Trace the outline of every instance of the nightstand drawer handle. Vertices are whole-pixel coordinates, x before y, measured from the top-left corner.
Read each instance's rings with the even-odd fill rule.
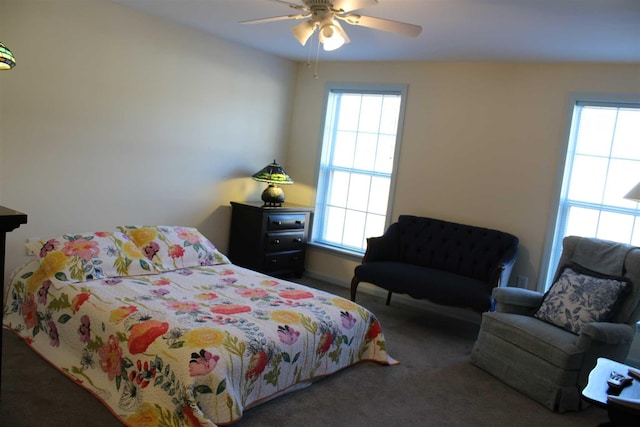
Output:
[[[293,241],[296,243],[301,243],[302,241],[302,239],[300,238],[295,238]]]
[[[282,221],[272,221],[272,224],[277,225],[282,225]]]
[[[272,239],[272,244],[278,245],[279,243],[280,245],[280,240],[278,239],[274,239],[273,241]]]
[[[297,224],[301,224],[304,223],[300,220],[296,220],[295,223]]]

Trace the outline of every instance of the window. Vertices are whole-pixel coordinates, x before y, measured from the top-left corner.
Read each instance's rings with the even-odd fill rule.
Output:
[[[391,210],[391,203],[399,150],[406,86],[340,86],[328,85],[326,93],[324,126],[319,171],[312,242],[349,252],[361,254],[366,250],[366,237],[382,235],[386,228]]]
[[[562,239],[569,235],[592,237],[640,245],[640,212],[638,203],[624,198],[625,194],[640,181],[640,103],[584,101],[576,100],[573,105],[573,113],[570,126],[562,187],[560,193],[557,217],[545,283],[545,289],[550,286],[562,249]]]

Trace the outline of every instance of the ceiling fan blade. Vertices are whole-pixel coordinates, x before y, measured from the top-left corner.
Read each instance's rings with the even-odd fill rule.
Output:
[[[291,28],[295,38],[304,46],[308,40],[315,31],[316,24],[309,20],[301,23]]]
[[[416,37],[423,31],[421,26],[392,20],[367,16],[363,16],[355,14],[351,14],[349,15],[336,15],[336,17],[347,22],[348,23],[354,25],[362,26],[379,30],[390,32],[401,35],[412,37]]]
[[[343,13],[368,7],[374,6],[379,4],[379,0],[335,0],[331,3],[333,3],[333,8],[339,10],[343,10]],[[276,0],[274,1],[280,1]]]
[[[297,15],[287,15],[271,17],[244,21],[239,22],[242,24],[252,24],[270,22],[278,21],[282,20],[295,19],[293,20],[303,19],[308,17],[311,15],[304,15],[301,14]]]
[[[303,5],[298,4],[283,0],[269,0],[271,1],[284,4],[287,5],[292,8],[299,10],[303,10],[307,9],[307,7]]]

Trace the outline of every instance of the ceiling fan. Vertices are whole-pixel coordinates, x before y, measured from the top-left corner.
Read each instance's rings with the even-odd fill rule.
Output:
[[[324,50],[329,51],[337,49],[350,41],[339,21],[343,21],[349,24],[371,28],[411,37],[416,37],[422,32],[422,26],[352,13],[352,11],[379,4],[379,0],[300,0],[303,4],[292,3],[284,0],[269,0],[287,5],[300,13],[245,21],[240,23],[247,24],[262,23],[289,19],[296,20],[306,20],[291,29],[295,38],[304,46],[312,35],[318,30],[319,41],[323,46]]]

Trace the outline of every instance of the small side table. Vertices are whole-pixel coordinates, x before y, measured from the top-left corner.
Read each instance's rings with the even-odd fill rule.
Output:
[[[27,215],[23,213],[1,206],[0,207],[0,282],[2,285],[1,293],[2,293],[1,301],[2,313],[4,313],[5,300],[4,302],[5,290],[4,284],[5,264],[6,238],[6,233],[18,228],[22,224],[27,224]],[[0,335],[0,388],[1,386],[2,354],[2,335]]]
[[[608,410],[611,426],[636,426],[640,424],[640,410],[612,403],[608,401],[609,389],[607,382],[613,370],[621,374],[628,375],[629,366],[619,362],[604,358],[598,358],[596,365],[589,374],[587,386],[582,390],[582,395],[585,400]],[[631,385],[622,389],[618,396],[622,398],[632,399],[636,399],[640,398],[640,381],[634,379]]]

